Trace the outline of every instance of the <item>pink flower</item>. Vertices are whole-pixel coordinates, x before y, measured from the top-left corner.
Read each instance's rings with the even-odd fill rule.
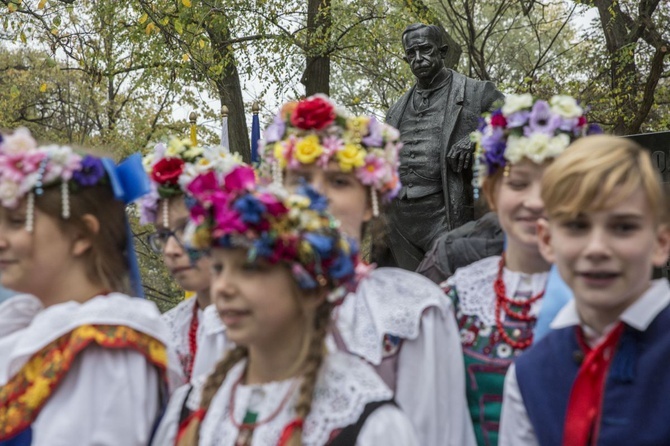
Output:
[[[36,149],[38,145],[28,129],[24,127],[20,127],[14,131],[11,135],[4,136],[1,148],[4,153],[11,154],[16,154],[25,153]]]
[[[225,188],[230,191],[234,191],[251,190],[254,186],[256,182],[255,178],[255,174],[252,167],[246,166],[236,166],[231,172],[227,174],[224,180]]]
[[[215,173],[212,171],[207,172],[207,173],[196,176],[188,185],[186,189],[193,197],[201,201],[208,201],[213,193],[213,192],[217,190],[219,186]]]
[[[387,173],[386,164],[380,157],[374,154],[368,154],[365,158],[365,164],[357,169],[357,176],[363,185],[373,185],[376,187],[380,187]]]
[[[215,234],[220,231],[222,235],[234,233],[243,233],[248,229],[242,220],[240,214],[236,211],[232,209],[227,205],[222,206],[215,206],[214,208]]]
[[[317,165],[322,168],[326,168],[330,160],[335,154],[339,150],[344,147],[344,143],[342,139],[336,136],[332,135],[324,138],[322,142],[323,152],[317,161]]]
[[[33,152],[11,153],[0,155],[0,169],[3,178],[19,183],[21,182],[26,175],[37,171],[40,163],[45,156],[44,152],[32,151]]]
[[[280,201],[274,195],[265,193],[260,193],[257,198],[266,207],[267,211],[271,216],[276,217],[286,214],[288,210],[284,204]]]

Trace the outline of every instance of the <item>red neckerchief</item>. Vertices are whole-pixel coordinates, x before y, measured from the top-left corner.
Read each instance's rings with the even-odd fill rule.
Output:
[[[582,446],[595,445],[597,441],[605,383],[609,368],[616,351],[617,346],[624,330],[624,324],[620,322],[606,337],[604,341],[593,350],[585,343],[583,331],[579,325],[576,329],[578,342],[585,356],[572,387],[568,404],[563,434],[563,446]]]

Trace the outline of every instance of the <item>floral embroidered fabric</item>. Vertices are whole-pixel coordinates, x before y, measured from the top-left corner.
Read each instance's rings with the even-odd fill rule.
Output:
[[[190,364],[194,361],[189,344],[189,329],[193,315],[193,309],[197,302],[195,298],[190,298],[184,300],[174,308],[164,314],[163,318],[169,327],[171,339],[171,346],[175,352],[184,376],[188,376],[187,372]],[[201,339],[205,324],[201,323],[198,326],[196,339]],[[202,319],[203,312],[198,309],[198,317]]]
[[[167,365],[167,355],[164,345],[154,338],[125,326],[93,325],[84,325],[53,341],[34,355],[8,383],[0,388],[0,441],[9,439],[20,433],[34,421],[52,393],[66,374],[79,353],[92,343],[107,348],[131,348],[141,353],[160,370],[164,378]]]
[[[384,384],[371,367],[360,359],[342,352],[334,352],[327,356],[319,373],[310,413],[304,423],[303,446],[321,446],[327,444],[332,433],[356,422],[368,403],[392,399],[392,392]],[[213,400],[201,426],[200,437],[200,444],[204,446],[234,446],[238,435],[238,429],[232,424],[229,404],[232,387],[244,371],[246,363],[243,361],[232,368]],[[254,398],[254,409],[258,414],[258,419],[264,419],[278,408],[294,382],[296,378],[288,380],[258,385],[238,385],[234,397],[234,412],[231,416],[240,423]],[[252,445],[276,445],[284,428],[294,419],[294,408],[299,391],[297,386],[288,402],[277,416],[267,423],[257,427],[253,434]],[[191,410],[197,410],[204,379],[196,382],[185,405]],[[257,403],[260,394],[263,398]]]
[[[514,348],[505,341],[496,328],[495,318],[496,296],[493,286],[498,271],[499,255],[478,261],[467,267],[459,269],[456,274],[441,285],[444,291],[453,303],[462,344],[466,371],[466,391],[478,445],[496,445],[502,401],[504,378],[510,363],[523,351]],[[528,299],[544,289],[548,274],[542,273],[527,275],[504,269],[503,276],[508,296],[517,299]],[[534,319],[528,322],[511,319],[503,312],[502,321],[504,330],[513,340],[524,339],[532,335],[535,323]],[[530,314],[536,316],[539,312],[542,298],[531,306]],[[511,310],[515,312],[520,311],[520,306],[511,305]]]

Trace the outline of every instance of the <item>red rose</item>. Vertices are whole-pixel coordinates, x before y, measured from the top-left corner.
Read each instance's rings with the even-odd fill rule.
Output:
[[[495,114],[491,116],[491,124],[492,126],[501,127],[505,127],[507,124],[506,118],[501,114]]]
[[[327,101],[320,97],[313,97],[299,102],[291,114],[291,121],[292,125],[304,130],[322,130],[333,122],[336,116],[333,106]]]
[[[586,117],[582,115],[578,118],[577,127],[582,127],[587,124],[587,121]]]
[[[179,158],[164,158],[155,164],[151,173],[151,178],[157,183],[161,185],[174,185],[178,184],[178,179],[184,168],[184,161]]]

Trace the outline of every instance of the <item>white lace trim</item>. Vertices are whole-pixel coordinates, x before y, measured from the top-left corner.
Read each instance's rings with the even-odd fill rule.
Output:
[[[430,307],[438,308],[445,316],[449,313],[450,301],[446,299],[440,288],[428,279],[418,274],[396,268],[378,268],[360,282],[356,291],[348,295],[338,310],[336,318],[337,329],[349,352],[363,358],[374,365],[379,365],[383,358],[384,335],[388,334],[405,339],[415,339],[419,335],[423,312]]]
[[[493,256],[478,261],[465,267],[458,269],[453,276],[446,280],[446,285],[455,288],[458,295],[459,305],[458,310],[464,315],[478,317],[482,323],[488,326],[495,326],[495,301],[496,297],[493,287],[498,271],[500,256]],[[525,274],[504,269],[503,275],[507,296],[515,296],[519,291],[529,291],[534,295],[545,289],[548,273]],[[531,314],[537,316],[541,303],[541,299],[531,307]]]
[[[43,348],[51,342],[80,326],[89,324],[120,325],[129,327],[153,337],[167,345],[169,338],[168,330],[159,312],[154,303],[143,299],[133,298],[121,293],[113,293],[108,295],[95,297],[83,303],[71,301],[49,307],[38,313],[33,319],[30,325],[23,330],[20,337],[12,350],[8,362],[8,376],[13,376],[33,354]]]
[[[205,308],[202,318],[202,323],[205,334],[209,336],[225,332],[226,327],[222,322],[217,311],[216,307],[212,304]]]
[[[369,365],[357,358],[342,352],[336,352],[327,356],[320,371],[310,413],[305,421],[303,433],[303,446],[321,446],[326,444],[332,432],[355,423],[360,417],[365,407],[368,403],[392,399],[392,393]],[[232,368],[213,400],[202,424],[200,435],[200,445],[211,446],[234,446],[239,430],[231,423],[229,412],[230,393],[233,385],[244,371],[245,361]],[[262,395],[262,400],[255,406],[259,420],[264,420],[277,409],[297,378],[289,380],[251,386],[238,385],[235,395],[235,406],[234,419],[238,422],[242,421],[252,396]],[[295,414],[293,408],[298,397],[299,388],[298,384],[288,402],[278,416],[268,422],[257,427],[254,432],[252,446],[276,445],[286,425],[293,421]],[[192,410],[197,409],[203,381],[198,380],[186,404]]]

